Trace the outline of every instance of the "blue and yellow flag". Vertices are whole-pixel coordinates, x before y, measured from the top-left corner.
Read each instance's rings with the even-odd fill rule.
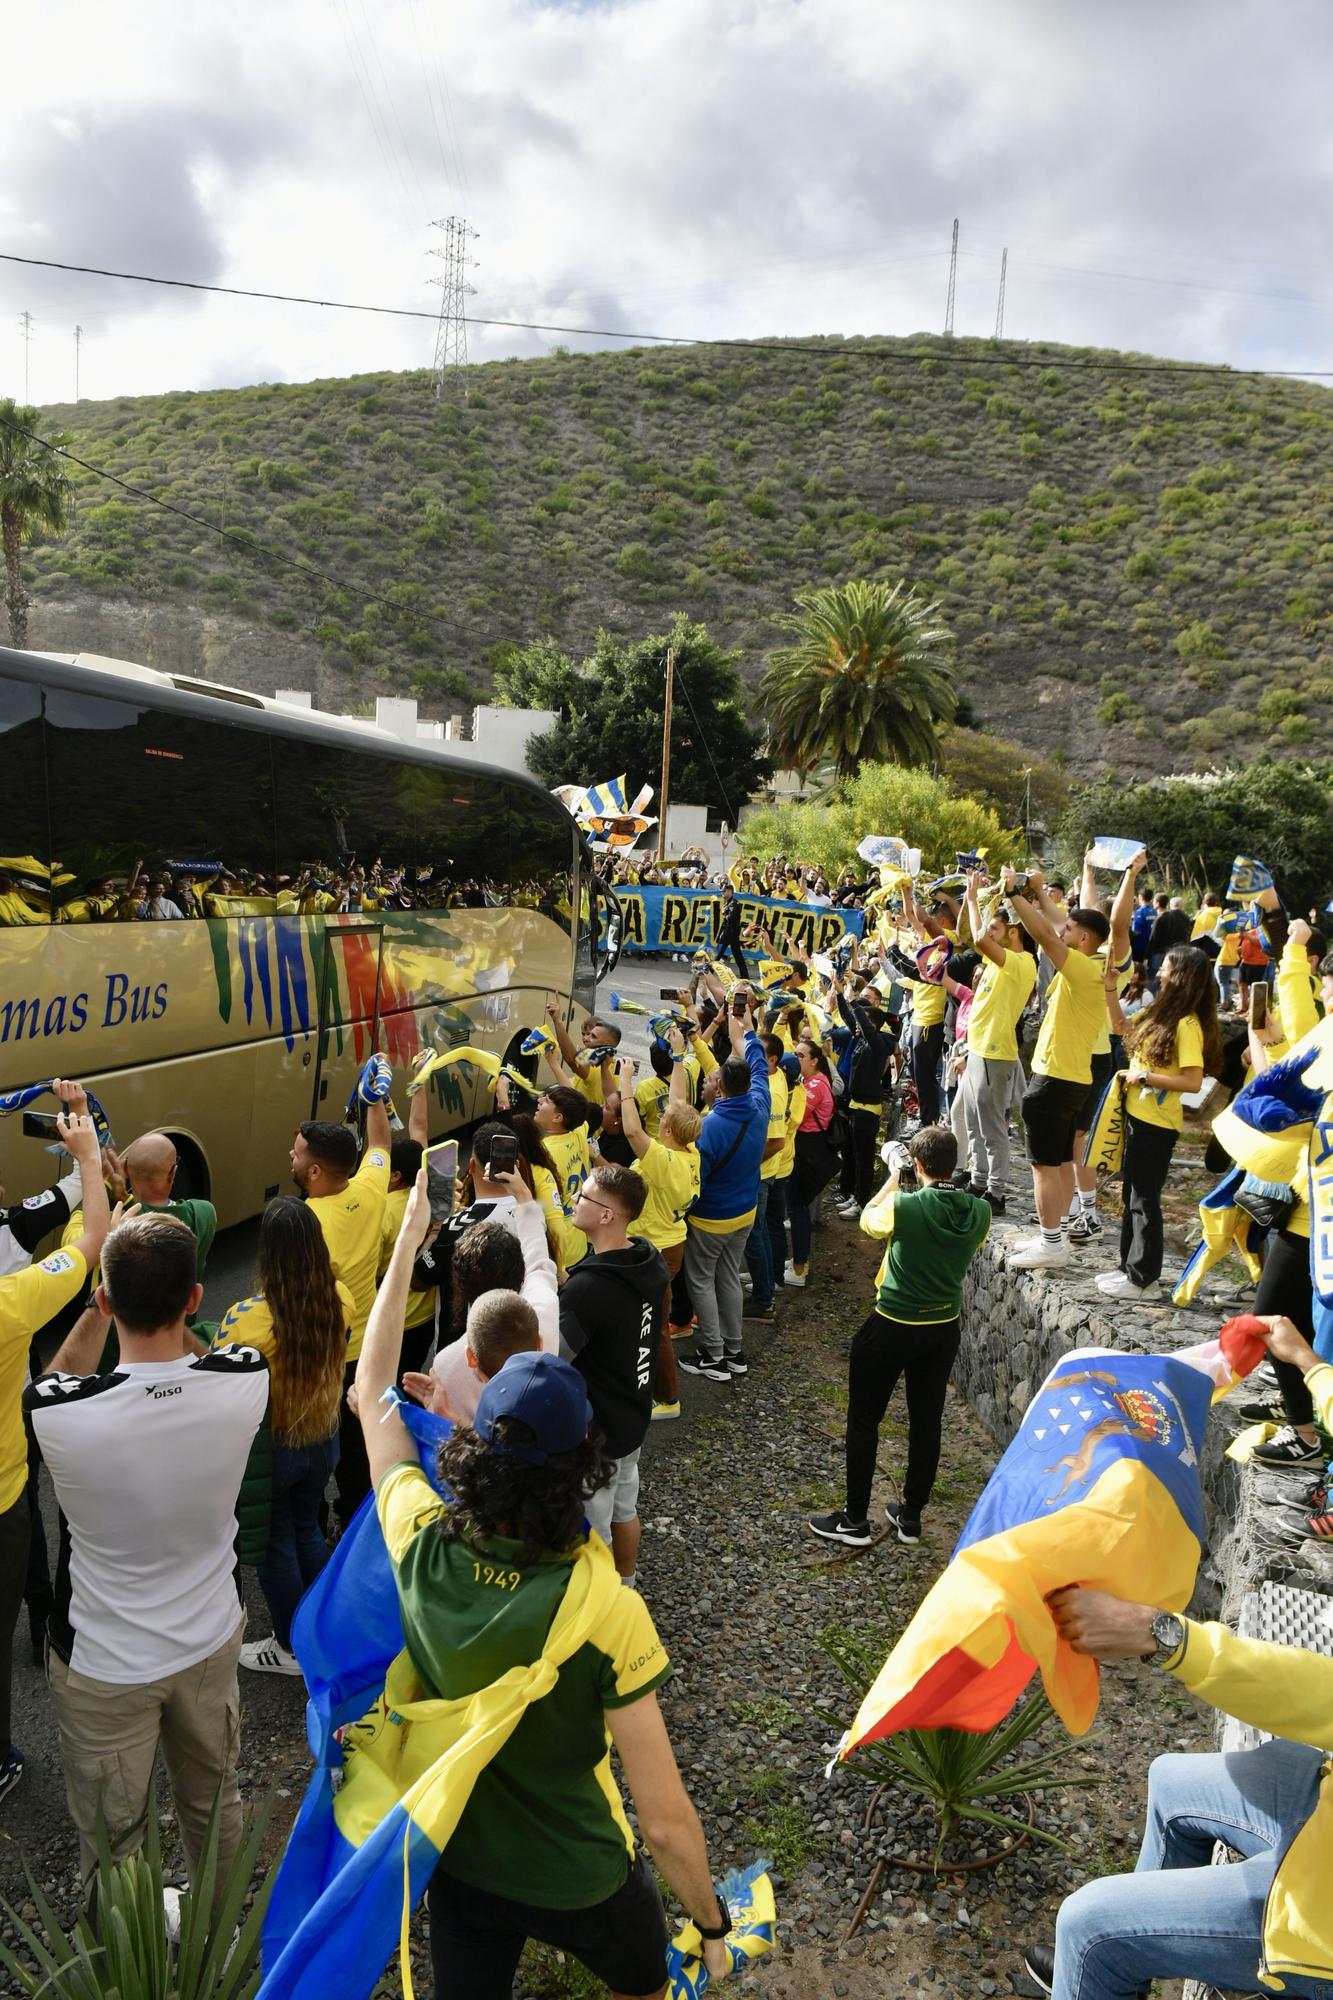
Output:
[[[1001,1721],[1037,1670],[1053,1706],[1072,1733],[1085,1733],[1098,1709],[1098,1667],[1062,1641],[1045,1601],[1050,1592],[1075,1583],[1182,1611],[1192,1595],[1205,1528],[1198,1460],[1214,1384],[1200,1368],[1171,1357],[1088,1350],[1067,1355],[1039,1390],[977,1503],[946,1570],[926,1596],[866,1697],[839,1754],[845,1758],[861,1743],[907,1729],[951,1727],[982,1732]]]
[[[1239,902],[1253,898],[1261,892],[1275,887],[1272,873],[1265,864],[1254,858],[1237,855],[1233,861],[1227,892],[1227,901]]]
[[[1264,1230],[1235,1200],[1246,1177],[1245,1169],[1239,1166],[1232,1168],[1198,1204],[1203,1238],[1191,1254],[1172,1292],[1173,1303],[1181,1307],[1192,1302],[1205,1275],[1234,1248],[1243,1260],[1249,1281],[1256,1284],[1261,1273]]]

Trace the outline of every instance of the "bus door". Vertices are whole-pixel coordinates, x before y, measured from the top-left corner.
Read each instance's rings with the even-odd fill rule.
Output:
[[[383,924],[329,924],[325,930],[319,974],[319,1023],[310,1117],[340,1119],[355,1077],[369,1055],[376,1052],[379,1038]]]

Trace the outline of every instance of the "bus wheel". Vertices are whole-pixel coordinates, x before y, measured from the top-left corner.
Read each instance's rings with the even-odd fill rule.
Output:
[[[208,1198],[210,1191],[210,1177],[204,1156],[194,1141],[181,1134],[169,1134],[176,1146],[178,1158],[177,1171],[172,1192],[176,1199]]]

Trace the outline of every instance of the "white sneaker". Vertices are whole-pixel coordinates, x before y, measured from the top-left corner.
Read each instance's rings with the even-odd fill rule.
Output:
[[[1039,1232],[1016,1238],[1012,1246],[1013,1252],[1026,1252],[1042,1244],[1045,1239]]]
[[[278,1643],[274,1637],[244,1644],[240,1650],[239,1665],[253,1671],[301,1678],[302,1671],[294,1655]]]
[[[1155,1282],[1142,1286],[1135,1283],[1126,1272],[1119,1270],[1101,1273],[1096,1280],[1097,1289],[1104,1297],[1143,1300],[1156,1294],[1158,1289]]]
[[[1035,1243],[1018,1249],[1008,1258],[1008,1268],[1013,1269],[1056,1269],[1068,1266],[1072,1262],[1071,1253],[1065,1243],[1051,1245],[1039,1238]]]
[[[162,1893],[165,1929],[168,1940],[173,1944],[179,1944],[181,1925],[181,1902],[183,1893],[179,1888],[169,1885],[164,1885]]]
[[[783,1278],[784,1285],[796,1288],[803,1288],[807,1282],[806,1276],[797,1273],[793,1264],[789,1263],[784,1267]]]

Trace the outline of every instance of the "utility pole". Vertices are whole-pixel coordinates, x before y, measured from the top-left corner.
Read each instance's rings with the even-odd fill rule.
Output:
[[[83,333],[81,325],[76,324],[74,331],[75,361],[75,395],[74,399],[76,406],[80,398],[80,370],[81,344]]]
[[[30,311],[24,310],[18,317],[25,348],[24,371],[24,404],[29,402],[29,366],[30,346],[34,322]]]
[[[1002,252],[994,339],[999,340],[1003,335],[1007,265],[1007,246]]]
[[[956,271],[959,235],[959,220],[955,217],[953,224],[944,332],[946,336],[952,337],[954,332],[955,301],[956,289]]]
[[[465,300],[476,292],[465,277],[473,263],[466,245],[478,235],[463,218],[451,217],[431,224],[445,233],[444,247],[433,249],[431,254],[443,259],[444,275],[432,281],[441,287],[441,302],[432,375],[434,397],[441,402],[456,393],[466,402],[467,337]]]
[[[670,757],[674,683],[674,650],[669,646],[666,653],[665,670],[665,697],[659,809],[658,861],[666,858],[667,824],[670,772]]]

